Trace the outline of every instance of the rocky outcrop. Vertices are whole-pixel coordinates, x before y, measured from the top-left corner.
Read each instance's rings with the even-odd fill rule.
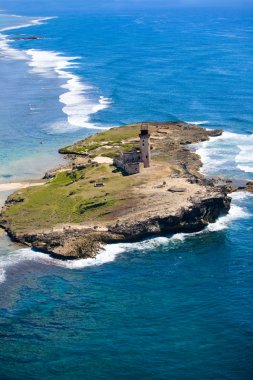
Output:
[[[186,232],[196,232],[201,230],[211,223],[215,222],[217,218],[228,213],[230,206],[231,198],[226,195],[219,195],[219,196],[202,200],[198,203],[196,203],[186,209],[182,209],[177,214],[160,217],[159,216],[136,223],[126,223],[109,227],[108,230],[113,234],[124,236],[127,241],[137,240],[144,237],[155,234]]]
[[[20,37],[16,37],[12,39],[16,41],[19,40],[36,40],[44,38],[41,36],[32,35],[34,36],[30,36],[24,37],[25,36]]]
[[[16,234],[6,226],[5,227],[8,233],[13,240],[30,246],[35,249],[48,253],[53,256],[62,259],[70,259],[95,257],[102,248],[104,243],[131,242],[155,235],[159,235],[167,233],[192,232],[198,232],[205,228],[208,224],[216,221],[218,217],[227,214],[230,208],[231,198],[224,194],[221,194],[214,197],[204,199],[197,203],[193,204],[188,209],[182,209],[175,215],[158,216],[150,218],[143,219],[139,221],[129,220],[125,222],[107,226],[107,231],[100,232],[90,228],[76,229],[66,229],[59,231],[26,234]]]
[[[247,182],[245,189],[247,191],[253,193],[253,181],[249,181],[251,182]]]

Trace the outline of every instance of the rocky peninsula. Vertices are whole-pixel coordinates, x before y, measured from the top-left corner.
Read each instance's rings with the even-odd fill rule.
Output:
[[[150,133],[151,165],[134,175],[127,175],[113,164],[113,159],[124,152],[128,152],[139,147],[139,139],[140,123],[110,129],[91,136],[70,146],[60,149],[60,153],[69,157],[65,166],[47,173],[43,180],[44,184],[22,189],[9,196],[0,216],[0,224],[14,241],[27,245],[61,259],[68,259],[94,257],[105,243],[137,241],[149,236],[181,232],[193,232],[201,230],[229,211],[231,199],[227,194],[227,186],[216,184],[202,175],[199,170],[202,164],[200,158],[191,148],[191,144],[201,142],[222,134],[222,130],[207,130],[197,126],[179,122],[146,122]]]

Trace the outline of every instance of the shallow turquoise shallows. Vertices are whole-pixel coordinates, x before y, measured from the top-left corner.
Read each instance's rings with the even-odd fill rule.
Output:
[[[203,232],[191,235],[181,234],[151,238],[140,243],[111,245],[94,260],[62,262],[29,249],[18,250],[5,236],[0,238],[0,380],[39,379],[92,380],[251,380],[253,376],[253,226],[253,196],[240,192],[233,196],[231,214],[222,218]],[[41,177],[44,171],[64,161],[57,153],[58,148],[108,127],[146,120],[182,120],[212,128],[224,128],[224,135],[195,147],[204,164],[202,171],[208,175],[225,175],[236,178],[253,179],[253,91],[252,45],[253,31],[253,15],[251,11],[175,10],[170,12],[123,12],[108,14],[61,13],[58,18],[44,19],[0,14],[0,184]],[[23,14],[24,10],[17,5],[10,13]],[[35,40],[23,39],[30,36],[43,37]],[[0,192],[0,201],[8,194]]]

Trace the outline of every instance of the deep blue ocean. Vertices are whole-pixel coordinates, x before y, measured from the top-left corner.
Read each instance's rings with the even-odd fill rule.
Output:
[[[0,236],[0,380],[24,379],[155,380],[220,380],[251,380],[253,376],[253,196],[244,192],[234,194],[230,213],[200,233],[158,237],[140,243],[111,245],[94,260],[62,262],[41,253],[15,247],[6,236]],[[140,121],[184,120],[208,128],[223,128],[223,136],[195,146],[204,164],[202,170],[208,175],[223,175],[234,178],[253,179],[253,10],[182,10],[133,12],[129,11],[84,13],[65,10],[38,14],[17,4],[0,14],[0,185],[41,177],[46,170],[62,163],[64,159],[57,154],[57,149],[105,128]],[[0,190],[0,202],[9,194]],[[30,36],[40,36],[38,40],[24,40]]]

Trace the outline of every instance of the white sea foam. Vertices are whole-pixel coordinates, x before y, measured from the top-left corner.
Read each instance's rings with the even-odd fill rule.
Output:
[[[253,142],[252,138],[248,138],[248,145],[238,145],[238,146],[240,150],[239,154],[236,157],[236,162],[240,163],[244,163],[253,162]]]
[[[252,217],[252,215],[248,212],[246,208],[241,205],[241,202],[247,200],[245,199],[253,197],[253,194],[250,193],[245,191],[239,191],[228,195],[232,198],[232,200],[231,209],[227,215],[219,218],[215,223],[209,225],[207,228],[210,231],[217,231],[222,230],[228,228],[231,223],[236,220],[242,219],[246,219]]]
[[[11,26],[3,28],[0,28],[0,32],[12,30],[29,27],[36,25],[40,25],[44,23],[44,22],[48,20],[58,18],[56,17],[42,17],[40,18],[34,19],[29,22],[21,24],[15,25],[16,26]],[[7,15],[10,16],[18,18],[16,19],[18,20],[19,18],[23,18],[22,16],[12,15]]]
[[[46,254],[31,250],[33,249],[28,248],[16,250],[0,257],[0,283],[6,281],[6,270],[12,267],[28,261],[34,261],[46,265],[52,265],[66,268],[74,270],[75,269],[81,269],[92,266],[99,266],[108,263],[113,262],[119,254],[129,251],[142,251],[152,250],[163,245],[167,245],[170,243],[174,244],[178,242],[180,243],[184,241],[186,234],[176,234],[171,237],[160,237],[152,238],[136,243],[129,243],[109,244],[94,258],[71,260],[66,260],[64,261],[53,258]]]
[[[249,173],[253,173],[253,134],[240,134],[229,132],[224,132],[221,136],[211,137],[209,141],[197,144],[197,148],[196,153],[200,154],[203,165],[201,171],[206,174],[215,175],[217,170],[221,169],[231,169],[229,170],[237,169]]]
[[[117,246],[123,251],[133,250],[138,251],[143,251],[152,250],[168,244],[173,243],[173,244],[183,242],[185,238],[186,234],[182,233],[177,233],[170,237],[162,236],[149,238],[139,242],[133,243],[125,243],[110,245],[106,246],[109,248],[110,247]]]
[[[214,231],[219,231],[225,229],[227,229],[231,223],[232,222],[239,219],[243,219],[247,218],[251,216],[244,208],[234,204],[232,204],[229,212],[228,215],[221,217],[214,223],[210,223],[207,228],[207,230],[211,232]]]
[[[6,273],[5,269],[1,268],[0,269],[0,283],[1,283],[5,282],[6,278]]]
[[[21,60],[27,60],[28,58],[28,57],[25,51],[19,50],[12,47],[9,44],[10,41],[6,35],[0,34],[0,56],[2,56],[10,59]]]
[[[247,173],[253,173],[253,166],[241,165],[237,165],[237,168],[241,170],[242,171],[246,172]]]
[[[238,153],[235,159],[235,160],[237,164],[237,168],[238,168],[242,171],[250,173],[253,173],[253,135],[249,136],[247,136],[247,141],[243,141],[245,145],[238,145],[238,146],[240,150],[239,155]]]
[[[240,206],[240,202],[253,195],[243,191],[242,191],[231,194],[233,200],[231,208],[228,215],[221,217],[214,223],[209,224],[204,230],[194,233],[178,233],[169,237],[163,236],[150,238],[136,243],[129,243],[109,244],[94,258],[71,260],[64,261],[53,258],[46,254],[34,251],[30,248],[20,249],[0,257],[0,283],[6,281],[6,270],[11,267],[29,261],[34,261],[46,265],[52,265],[73,270],[81,269],[93,266],[98,266],[112,262],[116,259],[118,255],[129,252],[140,251],[146,252],[161,248],[162,247],[169,249],[185,242],[186,239],[191,239],[192,237],[212,232],[220,231],[228,228],[231,223],[236,220],[249,218],[251,216],[244,207]]]
[[[52,51],[44,51],[31,49],[26,52],[30,57],[29,65],[33,72],[49,78],[56,76],[66,82],[61,85],[61,88],[68,90],[59,96],[59,101],[64,104],[63,111],[68,116],[68,129],[64,124],[64,130],[61,130],[58,124],[57,132],[61,132],[65,130],[83,128],[104,129],[106,128],[95,125],[90,122],[90,115],[91,115],[109,107],[111,103],[111,99],[100,96],[98,100],[93,99],[89,96],[92,91],[92,87],[88,85],[83,84],[78,76],[70,72],[69,70],[77,65],[76,61],[79,57],[67,57],[59,53]]]
[[[75,260],[68,260],[64,261],[53,258],[46,254],[40,252],[34,251],[29,248],[21,249],[11,252],[0,257],[0,283],[5,282],[6,278],[6,270],[12,267],[28,261],[32,261],[40,263],[46,265],[52,265],[60,267],[64,267],[70,269],[81,269],[86,267],[95,266],[99,266],[111,262],[115,260],[116,256],[124,251],[124,247],[119,244],[115,244],[113,245],[109,245],[96,256],[96,258],[81,259]]]
[[[62,80],[61,88],[65,91],[59,97],[59,101],[64,105],[62,110],[67,116],[68,124],[61,123],[62,129],[58,123],[56,130],[52,129],[52,133],[61,133],[82,128],[97,129],[105,129],[105,128],[90,122],[90,116],[104,109],[108,108],[111,104],[112,100],[103,96],[96,95],[93,87],[83,83],[78,75],[73,74],[70,70],[79,65],[77,61],[80,57],[65,56],[59,52],[38,50],[39,49],[20,50],[13,48],[10,44],[11,40],[6,35],[0,34],[0,54],[9,59],[22,60],[27,61],[32,73],[43,76],[47,78],[58,78]],[[20,25],[16,28],[26,27],[42,23],[51,18],[41,18],[32,21],[28,24]],[[4,30],[16,29],[13,26]]]
[[[186,123],[194,125],[198,125],[196,126],[200,125],[204,125],[209,124],[209,121],[186,121]]]
[[[233,201],[238,201],[245,200],[245,199],[253,197],[253,194],[245,191],[238,191],[231,194],[229,195],[232,197]]]
[[[167,244],[171,241],[183,241],[184,237],[184,234],[177,234],[170,238],[160,237],[146,240],[142,242],[136,243],[109,244],[94,258],[71,260],[64,261],[53,258],[46,254],[34,251],[30,248],[20,249],[9,253],[0,257],[0,283],[6,281],[6,270],[12,267],[28,261],[34,261],[46,265],[53,265],[70,269],[81,269],[92,266],[99,266],[114,261],[119,254],[132,250],[148,250],[153,249],[162,245]]]

